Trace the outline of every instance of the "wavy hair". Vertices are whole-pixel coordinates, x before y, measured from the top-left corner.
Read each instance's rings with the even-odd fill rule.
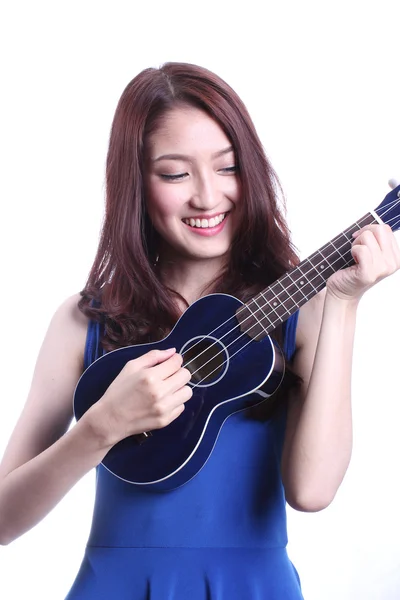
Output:
[[[158,340],[165,336],[175,323],[179,315],[176,302],[176,293],[161,282],[154,265],[157,253],[157,235],[147,214],[144,181],[146,137],[155,130],[166,113],[177,106],[187,105],[202,109],[218,123],[232,143],[237,161],[242,193],[243,218],[232,243],[228,265],[207,291],[229,293],[245,301],[300,262],[290,240],[290,235],[284,216],[284,203],[277,177],[267,157],[245,105],[229,85],[209,70],[190,64],[169,62],[158,68],[148,68],[139,73],[126,87],[118,103],[112,125],[106,167],[106,209],[97,253],[79,302],[79,309],[90,318],[103,324],[102,346],[107,351],[131,344]],[[280,342],[282,333],[279,327],[274,336]]]

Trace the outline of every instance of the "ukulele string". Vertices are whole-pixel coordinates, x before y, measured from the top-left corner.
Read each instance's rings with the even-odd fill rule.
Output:
[[[196,387],[202,383],[206,379],[212,375],[216,371],[217,371],[226,364],[228,360],[224,360],[224,361],[199,381],[195,384],[193,384],[192,389]],[[255,340],[251,339],[242,346],[232,354],[229,357],[229,362],[231,362],[236,355],[243,350]],[[208,364],[218,356],[224,352],[224,350],[221,350],[214,356],[202,365],[197,370],[192,373],[192,377],[194,375]],[[230,348],[234,344],[243,338],[247,332],[243,332],[241,335],[232,342],[226,346],[226,349]],[[326,285],[324,283],[321,289]],[[248,331],[256,325],[253,325]],[[346,264],[349,265],[351,261]],[[275,322],[278,324],[278,321]]]
[[[213,330],[206,335],[204,336],[192,346],[191,346],[190,350],[192,350],[198,345],[206,338],[210,336],[217,331],[217,330],[225,325],[231,320],[235,319],[235,317],[231,317],[222,323]],[[378,216],[382,217],[395,207],[397,205],[400,203],[400,199],[395,199],[389,203],[385,207],[381,209],[383,211],[380,216],[378,212],[379,209],[376,210],[376,214],[378,214]],[[340,234],[330,242],[327,243],[332,243],[336,241],[341,235],[344,235],[350,231],[354,226],[355,225],[352,225],[346,230],[341,234]],[[274,285],[275,287],[280,281],[281,278],[282,280],[285,276],[284,274],[279,280],[273,283],[273,284],[268,288],[273,292]],[[208,350],[206,349],[201,352],[190,361],[186,364],[189,365],[192,360],[196,360],[202,354]],[[222,339],[231,333],[237,326],[236,324],[235,327],[234,327],[220,338],[218,339]],[[311,257],[312,258],[319,253],[320,253],[319,250],[309,257],[309,259],[304,259],[309,261],[310,262]],[[297,287],[297,291],[301,289],[296,286],[296,282],[291,282],[294,284],[290,286],[289,286],[288,290],[292,288],[293,288],[293,286]],[[241,307],[238,311],[238,315],[244,310],[246,310],[246,307]],[[283,292],[279,292],[278,294],[274,294],[274,299],[279,299],[279,295]],[[396,218],[397,217],[393,217],[386,222],[388,224]],[[304,274],[304,276],[306,276],[313,270],[311,269]],[[243,323],[250,318],[251,318],[252,315],[251,315],[244,319]],[[267,305],[265,304],[257,309],[256,310],[256,311],[265,307]],[[347,242],[341,246],[337,249],[339,251]],[[393,227],[400,223],[400,218],[398,222],[394,224]],[[273,312],[277,312],[273,308],[270,314],[273,314]],[[189,352],[189,349],[182,354],[183,357],[185,353]],[[268,318],[269,315],[265,315],[265,312],[263,316]],[[326,258],[330,258],[330,257],[334,253],[332,253]],[[291,274],[289,273],[290,274],[286,274],[286,277],[287,277]],[[270,322],[271,324],[275,325],[275,323]],[[360,227],[357,222],[356,223],[357,226]],[[388,209],[385,212],[384,208]],[[314,280],[310,280],[309,283],[310,283]],[[315,266],[318,266],[322,263],[319,263],[319,264]],[[263,295],[262,291],[260,295]],[[366,217],[362,217],[361,219],[365,218]],[[296,304],[294,300],[292,301]],[[285,290],[282,291],[285,293]],[[218,342],[213,342],[216,343]],[[211,347],[210,345],[209,348]]]
[[[400,225],[400,217],[392,217],[392,218],[387,220],[386,223],[386,224],[390,224],[393,220],[394,222],[390,225],[392,229],[398,227],[396,226]],[[398,219],[397,221],[394,219]]]
[[[274,327],[280,322],[278,321],[272,322],[268,317],[274,313],[274,309],[268,314],[264,314],[263,308],[269,304],[267,302],[261,306],[256,302],[257,306],[257,309],[255,309],[255,312],[261,311],[264,315],[260,319],[267,318],[270,322],[270,324]],[[382,210],[381,215],[379,215],[378,209],[376,212],[379,216],[384,216],[388,211],[393,209],[396,205],[400,203],[400,199],[396,199],[390,203]],[[237,317],[231,317],[216,328],[206,336],[205,336],[189,349],[192,350],[203,340],[210,335],[215,332],[220,328],[231,320],[235,319]],[[208,351],[211,347],[217,344],[219,342],[213,342],[208,348],[204,350],[190,360],[184,367],[188,366],[192,362],[197,359],[203,354]],[[295,281],[292,281],[292,284],[289,286],[287,291],[283,289],[283,292],[288,294],[290,299],[297,305],[297,303],[293,299],[288,292],[291,288],[297,287],[296,292],[302,290],[297,285]],[[313,268],[305,273],[301,273],[305,277],[315,268],[331,257],[335,253],[333,252],[327,257],[323,257],[323,259],[320,263],[316,265],[312,265]],[[228,348],[236,342],[240,340],[240,338],[258,324],[254,323],[250,328],[243,332],[241,336],[233,341],[226,347]],[[355,226],[353,225],[346,230],[337,236],[330,242],[328,244],[336,241],[341,235],[345,235]],[[218,356],[223,351],[219,351],[213,358],[209,360],[195,371],[191,374],[193,375],[206,365],[212,360]],[[221,340],[235,330],[239,325],[235,325],[232,329],[223,335],[220,339]],[[260,325],[265,329],[253,312],[242,322],[242,324],[247,320],[253,316],[254,316]],[[334,248],[337,252],[347,245],[350,240],[347,239],[345,243],[338,248]],[[324,281],[321,288],[317,289],[313,286],[315,291],[317,292],[325,286],[326,282]],[[278,281],[273,284],[269,288],[273,293],[273,288],[278,282]],[[309,263],[312,256],[317,255],[320,251],[317,251],[308,259]],[[318,275],[309,281],[308,281],[312,286],[312,282],[316,277],[320,277],[319,273]],[[246,306],[239,309],[238,314],[244,310],[246,310]],[[342,258],[345,258],[345,255],[340,255],[340,258],[336,260],[333,264]],[[281,292],[274,295],[277,300]],[[283,278],[288,277],[290,278],[290,273],[283,276]],[[388,220],[387,223],[388,225],[390,221],[393,221],[395,217]],[[283,320],[278,314],[279,319],[283,322]],[[359,227],[361,226],[356,222],[355,224]],[[262,291],[261,294],[265,300]],[[184,355],[187,351],[182,354]]]
[[[237,320],[236,317],[229,317],[226,321],[217,326],[214,330],[203,336],[201,340],[197,341],[189,350],[185,350],[182,354],[183,356],[198,345],[205,339],[210,336],[216,332],[230,321]],[[293,280],[286,290],[281,291],[276,294],[274,294],[274,298],[279,300],[280,295],[287,293],[291,299],[292,299],[288,290],[295,289],[295,293],[301,289],[296,286],[296,284]],[[286,278],[290,278],[289,276],[292,271],[282,275],[277,281],[270,285],[268,289],[273,292],[273,288]],[[305,277],[317,267],[334,255],[334,251],[323,260],[315,266],[311,264],[312,268],[308,271],[301,274]],[[186,364],[185,367],[198,358],[208,350],[203,350]],[[218,339],[221,340],[235,330],[238,325],[237,323],[232,329],[226,332],[223,336]],[[337,252],[347,245],[350,240],[348,240],[343,244],[334,250],[338,251]],[[242,312],[246,310],[247,306],[243,306],[238,309],[238,315]],[[259,307],[255,310],[259,310],[266,307],[268,303],[266,303]],[[277,311],[273,308],[269,314],[263,316],[267,317]],[[254,315],[252,314],[243,320],[242,324],[243,323]],[[270,320],[271,326],[276,324],[280,321],[272,322]],[[316,255],[320,252],[316,251],[313,255],[310,256],[310,260],[314,255]],[[310,283],[317,277],[321,276],[320,274],[315,277],[308,282]],[[332,263],[333,266],[340,258]],[[294,304],[298,305],[297,304],[293,299]],[[332,242],[336,241],[335,237]],[[244,332],[250,331],[251,328]],[[213,343],[218,344],[218,341]],[[306,260],[311,261],[308,259],[304,259]]]
[[[217,341],[212,343],[207,349],[202,351],[182,367],[187,367],[190,363],[197,359],[208,350],[213,347],[217,345],[219,341],[223,339],[231,333],[241,325],[237,324],[231,329],[227,332]],[[231,343],[226,346],[226,349],[230,348],[233,344],[237,342],[247,334],[250,330],[258,324],[254,323],[253,325],[246,330],[242,332],[240,336],[234,339]],[[193,372],[192,376],[196,374],[199,370],[203,368],[212,360],[213,360],[225,351],[221,350],[210,359]],[[277,320],[273,322],[269,319],[271,325],[275,328],[279,324],[279,320],[283,321],[286,319],[282,319],[278,315],[279,319]],[[301,288],[298,288],[294,280],[288,288],[288,290],[292,288],[297,287],[296,292],[301,290]],[[344,260],[342,259],[345,258],[345,253],[331,263],[331,266],[340,260]],[[268,306],[268,302],[267,302],[261,306],[257,305],[257,310],[261,310],[267,306]],[[315,291],[319,291],[325,287],[326,283],[324,280],[320,289],[316,289],[313,285]],[[320,264],[321,264],[329,258],[335,253],[333,251],[332,254],[322,260]],[[320,278],[320,274],[318,274],[308,282],[311,283],[315,278]],[[334,250],[337,252],[344,246],[347,245],[346,243]],[[254,315],[253,312],[250,316],[244,319],[243,323]],[[310,269],[307,274],[303,274],[304,277],[314,269]],[[292,297],[289,298],[299,307]],[[262,318],[268,317],[264,312]],[[236,317],[232,317],[225,322],[226,323],[232,319]],[[213,331],[215,331],[222,326],[220,325]],[[196,346],[200,342],[197,342],[192,348]],[[346,265],[350,264],[346,259]],[[268,314],[272,315],[274,311],[272,311]],[[290,317],[290,312],[288,309],[287,311]],[[203,339],[204,339],[208,336],[204,336]],[[278,298],[279,294],[275,296]],[[257,321],[261,324],[258,320],[256,316]],[[200,381],[197,385],[202,382]],[[350,255],[350,260],[352,258]],[[254,340],[250,340],[249,344],[250,342]]]
[[[206,378],[211,376],[214,372],[221,368],[222,366],[228,362],[228,361],[224,360],[222,364],[215,368],[212,372],[207,374],[206,377],[205,377],[195,384],[194,383],[193,388],[196,387],[202,383]],[[242,347],[233,354],[230,357],[230,361],[231,360],[248,345],[254,340],[250,340]],[[219,351],[213,358],[209,360],[203,365],[196,370],[192,375],[193,375],[197,372],[202,368],[203,368],[210,362],[220,354],[224,351]],[[400,199],[389,204],[394,204],[394,206],[393,206],[384,212],[382,212],[380,216],[384,216],[390,210],[395,206],[400,203]],[[243,332],[241,336],[229,344],[226,348],[228,348],[241,339],[246,332]],[[347,253],[348,255],[350,251],[351,252],[351,248],[349,250],[345,252],[343,256],[340,257],[344,259]],[[347,266],[351,263],[352,259],[351,253],[350,254],[350,263],[346,261],[347,265]],[[387,223],[388,225],[390,221],[397,217],[394,217],[385,222]],[[346,233],[351,230],[353,226],[350,226],[346,232]],[[346,244],[342,244],[337,250],[341,249]],[[321,289],[324,287],[326,282],[323,282]],[[255,323],[252,327],[247,330],[247,331],[251,331],[249,330],[256,325]],[[279,324],[277,320],[273,325]],[[334,263],[341,259],[338,259],[332,263],[333,265]],[[359,226],[357,222],[355,223],[358,227]],[[398,222],[400,223],[400,218]],[[228,334],[224,334],[226,335],[222,337],[224,337]],[[211,345],[215,345],[215,342],[214,344]]]

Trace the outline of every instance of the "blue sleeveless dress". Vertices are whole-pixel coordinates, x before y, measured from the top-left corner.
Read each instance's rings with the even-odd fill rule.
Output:
[[[92,527],[82,565],[66,600],[299,600],[303,599],[298,575],[286,552],[287,537],[285,500],[280,471],[280,463],[286,419],[285,410],[279,410],[267,421],[252,420],[242,412],[232,415],[223,426],[213,452],[205,466],[192,480],[176,490],[158,493],[125,482],[112,475],[101,465],[97,466],[96,495]],[[102,353],[99,342],[99,325],[90,322],[85,351],[85,368]],[[285,323],[284,353],[289,360],[294,352],[297,313]]]

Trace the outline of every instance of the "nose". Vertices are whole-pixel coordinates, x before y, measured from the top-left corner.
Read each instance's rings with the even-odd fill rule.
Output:
[[[217,187],[217,183],[212,176],[203,176],[197,180],[190,202],[193,207],[200,210],[205,211],[215,208],[219,202],[219,192]]]

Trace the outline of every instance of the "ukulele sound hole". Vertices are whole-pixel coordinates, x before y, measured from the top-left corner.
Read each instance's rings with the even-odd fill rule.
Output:
[[[228,355],[226,349],[217,339],[199,337],[191,340],[181,349],[181,353],[184,359],[183,366],[189,370],[192,374],[191,383],[199,385],[209,385],[217,382],[225,374],[228,364]]]

